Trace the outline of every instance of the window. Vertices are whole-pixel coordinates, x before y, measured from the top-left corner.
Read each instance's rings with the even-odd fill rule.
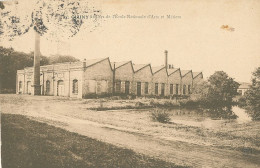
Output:
[[[121,81],[116,81],[116,88],[115,89],[116,93],[120,93],[121,89]]]
[[[188,85],[188,94],[191,94],[191,85]]]
[[[161,96],[164,96],[165,94],[165,84],[163,82],[161,85]]]
[[[141,96],[141,82],[137,82],[137,96]]]
[[[170,84],[170,94],[173,94],[173,84]]]
[[[155,83],[155,94],[158,95],[158,83]]]
[[[165,84],[163,82],[161,85],[161,96],[164,96],[165,86]]]
[[[180,94],[179,93],[179,84],[176,84],[176,95]]]
[[[50,93],[50,81],[48,79],[46,82],[46,93]]]
[[[186,93],[186,85],[183,85],[183,95],[187,94]]]
[[[145,82],[145,94],[148,94],[148,86],[149,86],[148,82]]]
[[[130,86],[130,82],[129,81],[125,81],[125,94],[129,94]]]
[[[74,78],[73,83],[72,93],[77,94],[78,94],[78,81],[79,80],[75,79]]]

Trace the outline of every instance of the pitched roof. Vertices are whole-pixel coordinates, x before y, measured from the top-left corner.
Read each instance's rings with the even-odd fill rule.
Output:
[[[193,78],[195,78],[200,74],[202,74],[202,72],[193,72]]]
[[[100,58],[98,59],[94,59],[86,60],[86,67],[88,67],[93,65],[106,59],[109,59],[107,58]]]
[[[170,75],[179,70],[181,69],[177,68],[170,68],[172,69],[167,69],[168,75]]]
[[[181,73],[182,77],[183,77],[190,72],[193,72],[190,70],[181,70]]]
[[[150,64],[133,64],[133,67],[135,72],[140,70],[145,67],[149,65]]]
[[[160,66],[156,67],[152,67],[152,72],[155,73],[159,72],[161,69],[165,68],[165,66]]]
[[[116,69],[132,61],[124,61],[122,62],[111,62],[112,68],[114,68],[114,63],[115,65],[115,69]]]

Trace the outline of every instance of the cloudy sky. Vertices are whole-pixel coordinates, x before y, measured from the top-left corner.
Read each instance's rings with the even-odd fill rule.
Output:
[[[50,39],[45,36],[41,37],[41,53],[44,55],[62,54],[71,55],[80,59],[86,58],[87,59],[110,57],[111,61],[124,61],[131,60],[137,64],[150,63],[154,66],[158,66],[164,64],[164,50],[168,50],[169,63],[184,70],[203,71],[205,79],[218,70],[223,70],[238,81],[245,82],[249,82],[251,77],[251,72],[260,65],[260,1],[256,0],[231,0],[227,1],[199,0],[195,1],[187,0],[182,1],[166,0],[157,1],[155,0],[127,0],[123,1],[117,0],[105,0],[95,4],[95,7],[101,9],[101,15],[105,17],[98,21],[100,25],[94,29],[82,29],[75,37],[71,38]],[[6,47],[12,47],[17,50],[27,52],[33,51],[34,43],[34,35],[32,30],[30,32],[22,36],[16,38],[11,42],[7,40],[1,40],[0,44]],[[128,16],[127,15],[143,17],[141,18],[123,18]],[[92,25],[91,20],[85,20],[87,25]],[[171,14],[171,18],[166,17]]]

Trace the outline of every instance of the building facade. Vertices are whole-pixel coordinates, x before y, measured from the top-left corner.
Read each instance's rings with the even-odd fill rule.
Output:
[[[176,68],[169,68],[168,71],[168,93],[171,95],[180,95],[182,94],[181,89],[182,79],[181,72],[179,68],[178,69]]]
[[[116,93],[131,94],[133,93],[133,88],[131,88],[135,85],[133,85],[134,71],[133,66],[131,61],[127,61],[129,62],[113,62],[112,64],[114,72],[114,78],[115,82],[114,86],[115,88],[114,92]]]
[[[193,85],[203,79],[202,72],[193,74],[192,70],[180,70],[180,68],[174,68],[168,64],[166,56],[165,66],[153,67],[149,64],[133,64],[132,61],[122,62],[110,62],[109,58],[98,59],[56,64],[43,66],[40,67],[40,75],[41,95],[64,96],[68,97],[83,98],[89,95],[97,95],[118,93],[127,95],[131,94],[139,96],[155,95],[162,96],[185,95],[191,94]],[[29,67],[17,71],[16,90],[16,94],[32,94],[33,88],[33,67]]]
[[[151,95],[152,93],[152,81],[153,75],[152,71],[151,66],[150,64],[135,64],[133,65],[134,71],[133,88],[133,94],[138,95],[136,96],[140,96]]]
[[[182,95],[187,95],[191,94],[193,85],[193,75],[191,70],[181,70],[182,79],[181,80],[182,85],[181,83],[181,85]]]
[[[158,67],[152,67],[153,76],[152,81],[153,81],[152,84],[153,95],[164,96],[168,96],[168,91],[167,93],[168,87],[168,77],[167,68],[164,66],[160,66]]]

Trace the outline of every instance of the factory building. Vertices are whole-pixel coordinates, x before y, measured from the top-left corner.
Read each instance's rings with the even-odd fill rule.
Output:
[[[70,97],[83,98],[89,95],[101,95],[106,94],[110,95],[118,93],[121,94],[131,94],[139,96],[155,95],[162,96],[184,95],[188,95],[192,93],[193,84],[203,80],[203,76],[202,72],[198,72],[194,73],[190,70],[182,70],[179,68],[175,68],[171,65],[168,64],[167,52],[165,52],[165,65],[152,68],[150,64],[133,64],[132,61],[122,62],[110,62],[109,58],[86,60],[75,62],[61,63],[43,66],[40,67],[40,75],[41,95],[63,96]],[[16,94],[33,94],[33,67],[28,67],[17,71],[16,90]]]

